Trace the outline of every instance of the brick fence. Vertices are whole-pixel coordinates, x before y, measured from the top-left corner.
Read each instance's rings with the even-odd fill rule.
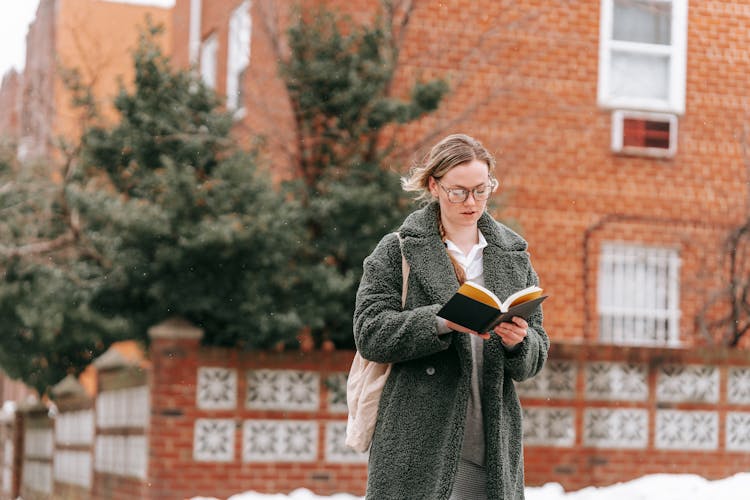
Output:
[[[366,476],[366,457],[343,446],[346,417],[345,380],[353,352],[249,352],[200,346],[202,331],[176,319],[151,328],[149,356],[126,356],[115,347],[94,362],[97,382],[95,393],[88,395],[74,379],[61,382],[54,393],[56,414],[43,405],[19,409],[16,419],[1,422],[5,450],[2,498],[15,498],[19,485],[24,498],[181,499],[200,495],[224,498],[241,491],[286,492],[303,486],[323,495],[344,491],[363,495]],[[557,343],[552,346],[549,363],[539,376],[518,386],[524,405],[524,431],[527,483],[534,486],[553,481],[571,489],[622,481],[655,472],[695,473],[714,479],[750,469],[750,351],[663,349]]]

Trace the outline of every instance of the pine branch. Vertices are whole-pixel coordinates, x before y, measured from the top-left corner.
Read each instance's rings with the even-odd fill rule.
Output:
[[[7,258],[21,257],[44,254],[59,250],[71,244],[75,241],[75,235],[71,232],[67,232],[53,239],[26,244],[18,247],[10,247],[0,246],[0,254]]]

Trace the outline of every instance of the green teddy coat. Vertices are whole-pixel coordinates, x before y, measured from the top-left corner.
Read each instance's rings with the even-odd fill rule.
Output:
[[[408,216],[399,230],[402,240],[401,249],[410,267],[406,305],[401,309],[402,280],[399,242],[395,233],[385,236],[364,263],[364,272],[357,294],[354,318],[354,335],[357,348],[365,359],[394,364],[381,398],[377,422],[369,457],[367,499],[388,500],[442,500],[450,497],[462,445],[471,371],[470,339],[467,334],[453,333],[438,336],[435,316],[440,307],[457,291],[458,283],[438,229],[438,204],[434,202]],[[521,381],[535,375],[542,369],[547,357],[549,340],[542,326],[542,313],[540,309],[529,321],[528,335],[520,346],[511,352],[505,349],[496,335],[485,341],[482,404],[485,426],[488,499],[516,500],[524,498],[521,407],[512,380]],[[538,282],[529,258],[526,241],[485,213],[477,223],[488,244],[483,253],[485,285],[502,299],[515,291]]]

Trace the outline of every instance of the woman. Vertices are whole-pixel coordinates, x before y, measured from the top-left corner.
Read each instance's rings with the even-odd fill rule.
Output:
[[[465,279],[483,284],[501,298],[538,281],[529,259],[526,241],[485,212],[487,200],[498,184],[493,175],[495,163],[491,154],[475,139],[460,134],[448,136],[433,147],[423,165],[411,170],[409,177],[402,180],[404,189],[432,201],[406,218],[397,234],[386,235],[365,262],[354,314],[354,332],[357,349],[366,360],[394,364],[382,394],[369,459],[367,499],[420,499],[431,500],[520,499],[524,497],[521,408],[512,380],[525,380],[542,370],[550,343],[542,325],[541,309],[526,321],[519,317],[482,335],[435,316]],[[405,307],[401,307],[402,282],[401,269],[402,252],[410,267]]]

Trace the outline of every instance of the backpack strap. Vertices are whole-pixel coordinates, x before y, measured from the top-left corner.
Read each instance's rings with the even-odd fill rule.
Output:
[[[399,241],[399,247],[402,258],[402,309],[404,308],[406,301],[407,294],[408,288],[408,280],[410,269],[409,265],[405,258],[401,249],[402,239],[399,233],[395,232],[396,235]]]

